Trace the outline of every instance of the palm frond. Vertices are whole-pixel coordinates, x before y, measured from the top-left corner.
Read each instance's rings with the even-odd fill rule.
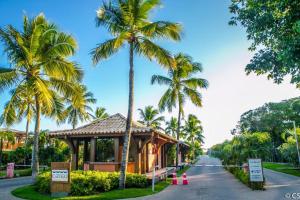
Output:
[[[156,21],[158,22],[153,22],[148,24],[141,28],[141,32],[147,37],[152,38],[171,39],[175,41],[179,41],[181,40],[181,36],[182,26],[179,24],[166,21]]]
[[[172,80],[170,78],[159,75],[153,75],[151,79],[151,84],[159,83],[157,84],[162,85],[164,84],[165,85],[170,85],[172,84]]]

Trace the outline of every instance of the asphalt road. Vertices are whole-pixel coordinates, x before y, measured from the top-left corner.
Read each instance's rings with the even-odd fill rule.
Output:
[[[221,164],[219,160],[215,158],[211,158],[207,156],[202,156],[201,158],[195,166],[190,168],[187,172],[187,176],[189,181],[189,185],[184,185],[170,186],[161,192],[157,194],[148,197],[138,198],[140,200],[202,200],[270,200],[293,199],[291,198],[286,198],[285,193],[300,193],[300,178],[268,170],[264,170],[265,175],[267,182],[265,191],[253,191],[239,181],[231,174],[219,166],[198,166],[201,165],[219,165]],[[180,184],[181,180],[179,180]]]
[[[0,200],[19,200],[19,198],[14,197],[9,193],[16,188],[24,185],[28,185],[32,183],[32,178],[30,177],[19,177],[21,178],[7,179],[0,179]]]

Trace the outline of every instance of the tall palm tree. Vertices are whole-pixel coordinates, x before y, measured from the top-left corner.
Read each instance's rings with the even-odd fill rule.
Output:
[[[71,124],[73,129],[75,129],[79,122],[80,121],[82,122],[90,119],[94,116],[90,113],[94,110],[90,107],[90,104],[92,104],[96,103],[96,100],[91,92],[88,92],[86,87],[82,85],[78,85],[77,88],[78,93],[74,95],[69,98],[66,99],[66,103],[69,104],[64,112],[64,119],[61,121],[65,122],[67,120],[69,124]]]
[[[201,122],[195,115],[190,114],[189,116],[188,114],[188,118],[185,122],[183,129],[184,134],[187,140],[191,145],[193,150],[192,155],[193,159],[195,155],[195,149],[196,143],[203,144],[204,142],[203,129]]]
[[[106,113],[106,109],[102,107],[97,107],[95,113],[95,118],[99,119],[103,119],[108,117],[109,115],[110,114]]]
[[[176,138],[177,128],[178,122],[177,118],[173,117],[172,116],[170,120],[166,122],[166,125],[165,132],[175,138]]]
[[[160,129],[162,129],[161,126],[161,122],[165,121],[163,116],[156,116],[159,115],[159,111],[152,106],[147,106],[143,109],[138,109],[140,113],[140,118],[141,120],[139,122],[149,127]]]
[[[0,68],[0,91],[9,88],[15,88],[7,107],[13,107],[16,100],[20,94],[23,87],[30,87],[33,91],[32,96],[35,102],[35,118],[34,139],[32,165],[32,176],[36,177],[39,168],[38,161],[38,138],[40,130],[40,119],[42,114],[51,116],[58,111],[53,110],[62,106],[56,103],[59,96],[70,97],[77,92],[74,86],[74,82],[81,80],[82,74],[81,70],[77,67],[76,63],[67,60],[68,57],[74,54],[77,47],[76,41],[72,36],[59,31],[56,25],[48,22],[42,13],[36,17],[31,19],[25,16],[23,22],[23,26],[21,31],[19,31],[11,25],[0,29],[0,39],[4,46],[4,50],[12,67]]]
[[[164,111],[167,108],[170,113],[174,107],[178,106],[177,137],[178,141],[180,137],[181,118],[184,114],[183,106],[187,97],[195,106],[202,107],[202,102],[201,95],[198,89],[207,88],[208,86],[208,81],[204,79],[194,76],[198,73],[202,72],[202,67],[200,63],[192,61],[194,60],[190,56],[180,53],[174,56],[175,64],[176,68],[170,68],[168,71],[168,77],[163,76],[159,75],[153,75],[151,80],[151,84],[157,83],[161,85],[166,85],[169,87],[162,97],[159,102],[159,107],[160,111]],[[178,162],[179,144],[177,144],[176,151],[176,167],[178,167]]]
[[[180,40],[181,27],[179,24],[166,21],[159,21],[153,22],[149,20],[149,13],[160,4],[160,0],[124,0],[114,1],[112,0],[106,3],[104,2],[100,9],[97,11],[96,24],[98,26],[104,26],[111,34],[113,38],[100,44],[91,52],[93,59],[93,63],[96,64],[101,60],[106,59],[126,45],[129,47],[129,91],[128,110],[126,128],[122,153],[122,159],[120,171],[120,178],[119,185],[120,189],[125,188],[126,173],[131,135],[134,95],[134,58],[135,54],[143,55],[150,60],[156,59],[159,64],[168,68],[173,67],[173,61],[171,53],[153,42],[157,39],[171,39],[176,41]]]

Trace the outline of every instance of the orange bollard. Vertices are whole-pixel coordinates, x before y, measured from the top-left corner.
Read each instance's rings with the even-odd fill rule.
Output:
[[[172,180],[172,185],[178,185],[178,182],[176,173],[174,170]]]
[[[188,185],[189,184],[187,178],[186,173],[183,173],[182,180],[183,180],[182,183],[184,185]]]

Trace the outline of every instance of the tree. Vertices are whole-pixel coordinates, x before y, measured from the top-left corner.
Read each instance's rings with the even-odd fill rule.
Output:
[[[16,96],[15,101],[11,102],[15,105],[10,105],[10,101],[7,102],[4,108],[3,114],[1,115],[0,120],[0,124],[5,124],[6,126],[10,126],[15,123],[22,121],[23,118],[26,118],[26,126],[25,130],[26,136],[25,143],[27,143],[28,139],[29,130],[30,122],[31,122],[35,112],[35,103],[33,95],[32,97],[33,92],[31,88],[27,87],[23,87],[18,96]],[[13,94],[16,92],[13,90],[9,93]]]
[[[296,84],[299,88],[300,76],[299,70],[300,64],[300,19],[299,15],[300,9],[300,4],[299,0],[289,0],[285,1],[279,0],[232,0],[230,7],[230,12],[234,14],[229,24],[233,25],[237,25],[238,22],[246,28],[247,38],[253,41],[249,49],[253,51],[259,49],[246,67],[247,74],[253,72],[258,75],[267,74],[269,79],[273,79],[277,83],[282,83],[284,76],[289,75],[291,76],[291,82]]]
[[[166,122],[166,125],[165,132],[175,138],[176,138],[177,128],[177,124],[178,126],[177,122],[178,122],[176,118],[175,117],[171,117],[171,119],[170,120]]]
[[[100,61],[107,58],[116,53],[127,44],[129,47],[129,95],[127,120],[122,153],[122,163],[121,161],[119,188],[125,188],[125,184],[128,158],[131,135],[132,120],[134,97],[134,56],[137,54],[144,56],[150,60],[156,59],[159,64],[168,68],[174,66],[171,53],[153,42],[157,39],[171,39],[176,41],[180,40],[181,27],[179,24],[166,21],[161,21],[151,22],[149,19],[149,13],[160,4],[160,0],[128,0],[112,1],[104,2],[100,9],[97,11],[96,24],[98,26],[104,26],[111,34],[114,38],[97,45],[97,47],[92,51],[93,63],[96,64]]]
[[[64,112],[64,119],[61,121],[65,121],[67,120],[69,124],[71,124],[73,129],[75,129],[79,122],[80,121],[81,122],[89,120],[93,115],[89,113],[93,111],[90,105],[96,103],[96,100],[91,92],[88,92],[86,87],[82,85],[78,85],[77,88],[78,93],[74,95],[69,98],[66,99],[66,104],[67,102],[68,106]]]
[[[14,144],[15,142],[15,138],[13,133],[7,130],[0,130],[0,167],[2,163],[2,154],[4,142],[4,140],[7,146],[10,144]]]
[[[163,116],[156,116],[159,115],[159,111],[152,106],[147,106],[143,109],[145,110],[139,109],[138,109],[140,113],[140,118],[141,120],[139,122],[147,126],[148,127],[150,127],[158,129],[162,129],[161,126],[161,122],[165,121]]]
[[[196,148],[197,144],[201,144],[200,145],[204,143],[203,128],[201,124],[201,121],[194,115],[190,114],[189,116],[188,114],[188,118],[185,122],[185,124],[183,128],[183,131],[187,140],[191,145],[192,149],[192,154],[191,156],[193,159],[198,156],[196,152]]]
[[[198,89],[207,88],[208,86],[208,81],[204,79],[195,76],[197,73],[202,72],[202,67],[200,63],[193,61],[192,57],[181,53],[174,56],[175,64],[176,68],[172,68],[168,70],[168,78],[160,75],[153,75],[152,77],[151,84],[157,83],[161,85],[167,85],[168,87],[167,91],[164,93],[159,102],[159,107],[160,111],[164,111],[167,108],[170,113],[175,106],[178,105],[177,140],[181,139],[180,138],[181,117],[185,114],[183,108],[186,98],[190,99],[192,103],[196,106],[201,107],[202,105],[201,95]],[[177,144],[176,153],[176,167],[178,167],[178,162],[179,144]]]
[[[106,109],[102,107],[97,107],[95,113],[95,117],[98,119],[103,119],[109,117],[109,115],[110,114],[106,113]]]
[[[62,105],[58,100],[61,96],[65,97],[69,97],[77,93],[73,83],[81,80],[82,74],[76,63],[67,60],[68,57],[74,55],[77,45],[75,40],[72,36],[62,32],[58,29],[56,25],[51,23],[46,20],[43,13],[32,19],[28,19],[28,17],[24,16],[22,31],[19,31],[9,24],[6,28],[0,28],[0,39],[4,46],[4,50],[12,67],[0,68],[0,90],[8,88],[14,88],[14,93],[12,94],[7,106],[13,108],[15,100],[19,97],[23,88],[28,86],[33,91],[32,96],[35,102],[35,118],[34,139],[32,165],[32,176],[36,177],[39,169],[38,160],[38,141],[40,129],[40,121],[41,115],[52,116],[58,113]]]

